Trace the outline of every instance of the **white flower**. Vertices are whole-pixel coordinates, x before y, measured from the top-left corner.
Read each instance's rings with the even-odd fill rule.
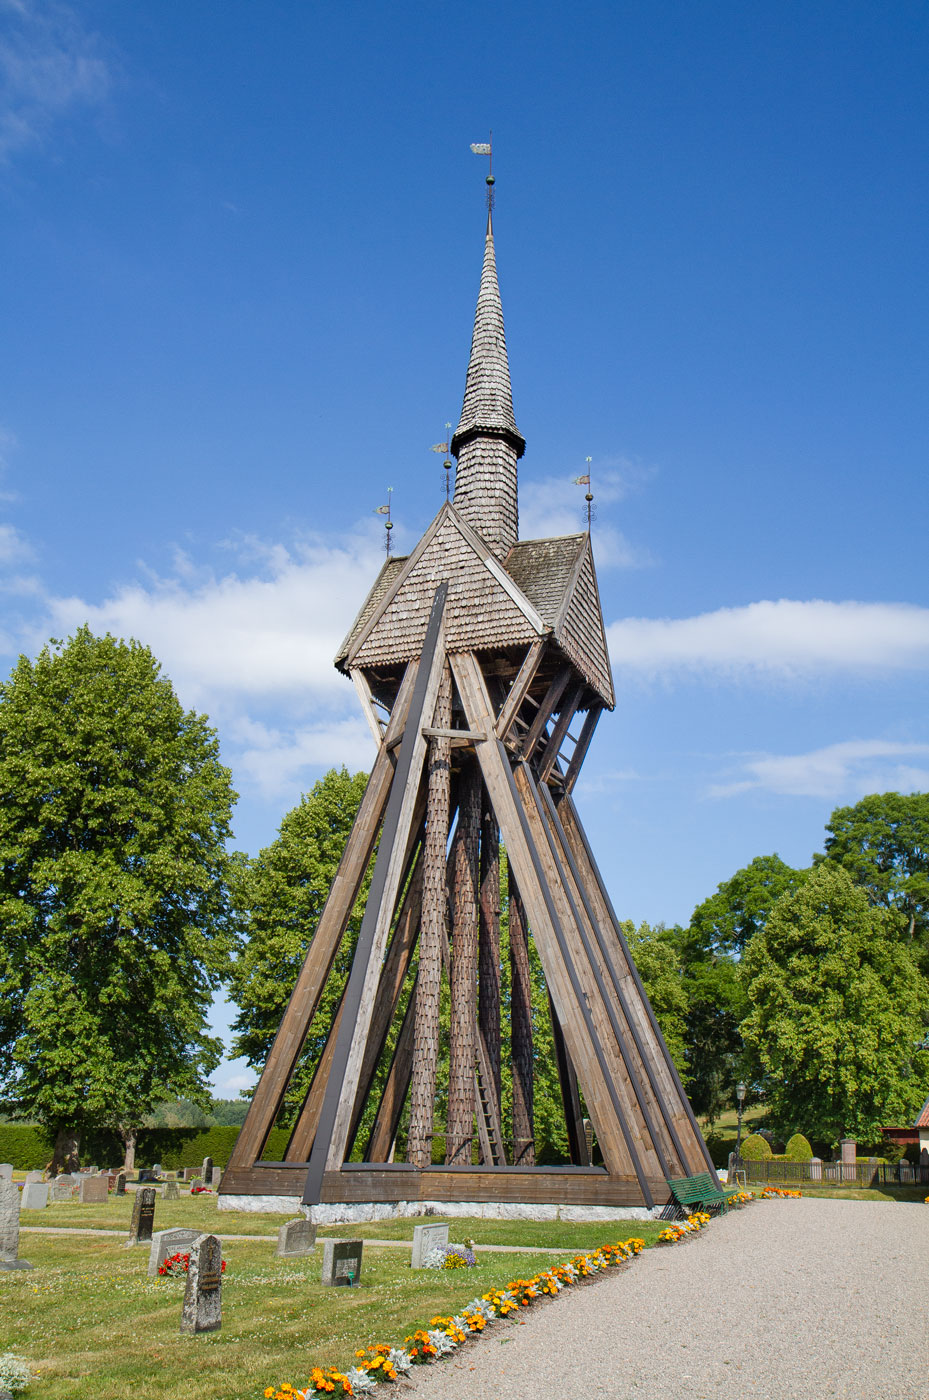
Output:
[[[21,1358],[12,1353],[0,1354],[0,1387],[12,1393],[26,1389],[32,1379],[32,1373],[27,1363]]]
[[[457,1345],[453,1338],[449,1337],[443,1329],[433,1329],[428,1332],[429,1341],[436,1349],[437,1355],[440,1356],[449,1354],[455,1350]]]

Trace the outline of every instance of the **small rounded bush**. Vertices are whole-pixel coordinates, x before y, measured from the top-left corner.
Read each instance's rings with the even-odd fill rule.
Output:
[[[812,1161],[813,1153],[811,1145],[804,1135],[796,1132],[787,1142],[785,1152],[785,1160],[793,1162]]]
[[[758,1161],[771,1160],[773,1155],[770,1144],[758,1134],[752,1132],[741,1142],[741,1157],[748,1161]]]

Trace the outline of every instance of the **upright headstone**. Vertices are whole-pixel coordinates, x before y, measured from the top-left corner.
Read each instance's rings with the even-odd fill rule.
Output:
[[[45,1209],[48,1203],[49,1195],[49,1183],[27,1181],[24,1185],[20,1205],[22,1210],[34,1209],[38,1210]]]
[[[33,1266],[18,1257],[19,1231],[19,1187],[10,1179],[0,1177],[0,1271],[25,1270]]]
[[[96,1204],[107,1201],[108,1193],[107,1178],[99,1176],[85,1176],[80,1180],[79,1198],[82,1203],[92,1203]]]
[[[179,1200],[179,1192],[177,1180],[173,1178],[169,1178],[166,1182],[164,1189],[164,1200]]]
[[[189,1182],[198,1176],[198,1169],[195,1167],[185,1167],[183,1170],[183,1178],[185,1182]]]
[[[306,1219],[299,1217],[287,1222],[279,1228],[276,1255],[283,1257],[301,1256],[308,1253],[314,1248],[316,1237],[316,1225]]]
[[[221,1182],[222,1172],[222,1167],[214,1166],[211,1171],[210,1178],[204,1182],[213,1190],[218,1190]]]
[[[76,1193],[78,1184],[77,1179],[68,1174],[62,1174],[55,1178],[51,1184],[50,1199],[52,1203],[60,1203],[72,1200]]]
[[[126,1193],[126,1172],[118,1172],[115,1185],[115,1194],[124,1196]]]
[[[13,1176],[13,1168],[12,1164],[6,1163],[0,1163],[0,1180],[6,1180],[11,1181]]]
[[[841,1138],[840,1142],[841,1156],[841,1171],[842,1179],[854,1181],[857,1175],[856,1161],[857,1157],[857,1140],[852,1138]]]
[[[411,1266],[414,1270],[424,1268],[423,1261],[433,1249],[447,1247],[449,1240],[449,1224],[426,1224],[414,1227]]]
[[[44,1173],[40,1170],[34,1170],[27,1172],[25,1179],[26,1184],[30,1184],[43,1181]]]
[[[188,1253],[199,1236],[197,1229],[173,1228],[153,1233],[148,1266],[148,1276],[153,1277],[157,1276],[160,1267],[166,1259],[178,1253]]]
[[[346,1240],[330,1239],[325,1241],[321,1279],[322,1285],[333,1286],[356,1286],[360,1283],[363,1245],[362,1240]]]
[[[135,1194],[128,1246],[150,1242],[152,1238],[155,1207],[155,1187],[143,1186],[138,1189]]]
[[[207,1331],[219,1330],[221,1326],[221,1294],[222,1264],[221,1243],[215,1235],[200,1235],[194,1242],[190,1251],[190,1258],[180,1326],[180,1332],[192,1334]]]
[[[204,1185],[209,1187],[212,1178],[213,1164],[213,1160],[209,1155],[203,1159],[202,1169],[200,1174]]]
[[[142,1184],[152,1183],[155,1179],[155,1173],[153,1168],[141,1168],[138,1173],[138,1182]]]

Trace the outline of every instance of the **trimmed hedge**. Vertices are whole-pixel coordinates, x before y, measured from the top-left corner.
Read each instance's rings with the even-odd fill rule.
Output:
[[[741,1142],[740,1154],[742,1159],[748,1161],[764,1161],[773,1159],[772,1147],[765,1138],[755,1133],[751,1133]]]
[[[187,1167],[200,1167],[205,1156],[210,1156],[218,1166],[226,1166],[240,1129],[239,1125],[225,1125],[207,1129],[191,1128],[157,1128],[140,1130],[136,1148],[136,1167],[159,1164],[168,1171]],[[0,1161],[11,1163],[14,1169],[25,1171],[41,1169],[51,1160],[54,1143],[41,1126],[29,1124],[0,1124]],[[81,1162],[95,1162],[102,1166],[119,1166],[124,1159],[124,1148],[117,1135],[103,1133],[86,1136],[81,1143]],[[263,1159],[271,1161],[282,1160],[290,1130],[277,1128],[270,1133]]]
[[[810,1143],[802,1133],[795,1133],[787,1142],[784,1155],[785,1160],[793,1162],[810,1161],[814,1155]]]

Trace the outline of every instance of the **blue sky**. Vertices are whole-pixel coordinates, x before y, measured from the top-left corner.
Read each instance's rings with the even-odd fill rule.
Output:
[[[584,503],[570,480],[593,458],[596,554],[619,696],[616,713],[602,721],[578,798],[619,912],[636,920],[676,922],[756,854],[807,864],[833,808],[876,790],[929,788],[929,603],[925,557],[929,287],[925,274],[929,159],[929,11],[918,3],[647,4],[225,3],[127,5],[0,0],[0,667],[83,622],[149,643],[185,701],[210,713],[239,791],[237,840],[252,853],[272,840],[282,815],[332,762],[367,768],[370,744],[351,689],[330,661],[381,559],[382,527],[372,512],[392,486],[398,552],[413,545],[443,500],[441,459],[429,451],[459,414],[482,251],[484,163],[468,150],[493,127],[497,184],[496,239],[517,421],[529,444],[520,468],[523,537],[579,527]],[[232,1064],[215,1081],[223,1093],[247,1081]]]

